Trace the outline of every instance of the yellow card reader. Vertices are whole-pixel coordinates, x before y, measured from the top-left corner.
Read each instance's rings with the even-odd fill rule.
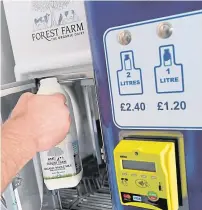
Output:
[[[134,206],[146,209],[160,210],[177,210],[179,207],[178,198],[177,177],[176,168],[175,151],[175,147],[173,142],[166,142],[146,141],[141,139],[139,140],[121,140],[114,150],[114,157],[116,174],[119,194],[122,205]]]

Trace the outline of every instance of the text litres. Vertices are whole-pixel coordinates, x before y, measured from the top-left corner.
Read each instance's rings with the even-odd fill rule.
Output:
[[[37,41],[45,39],[45,40],[50,41],[64,38],[76,36],[84,34],[84,29],[82,21],[81,23],[73,24],[66,26],[64,26],[57,28],[47,30],[38,32],[37,33],[33,33],[32,36],[33,41]]]
[[[140,85],[140,83],[141,85],[140,80],[134,80],[130,81],[122,81],[120,82],[120,86],[125,86],[136,85]]]

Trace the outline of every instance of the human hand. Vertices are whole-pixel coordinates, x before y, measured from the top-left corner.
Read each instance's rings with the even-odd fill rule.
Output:
[[[59,143],[64,139],[68,132],[70,125],[70,117],[68,109],[65,103],[65,96],[61,94],[47,95],[35,95],[30,93],[26,93],[21,96],[10,117],[2,126],[1,132],[2,136],[1,144],[2,148],[1,162],[2,168],[1,191],[2,193],[13,178],[22,168],[36,153],[40,151],[47,150]]]
[[[25,146],[28,142],[37,152],[47,150],[59,143],[64,139],[68,132],[70,125],[70,117],[68,109],[65,103],[66,99],[64,95],[60,94],[48,95],[37,95],[30,93],[24,93],[20,98],[11,115],[10,121],[15,121],[19,128],[15,128],[17,133],[16,136],[23,141],[26,141]]]

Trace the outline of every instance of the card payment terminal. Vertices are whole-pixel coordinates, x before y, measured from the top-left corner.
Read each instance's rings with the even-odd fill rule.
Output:
[[[121,140],[117,146],[114,151],[114,155],[116,174],[119,194],[122,205],[126,205],[145,208],[146,209],[150,209],[177,210],[179,207],[178,200],[177,177],[176,169],[175,148],[173,142],[160,142],[140,140]]]

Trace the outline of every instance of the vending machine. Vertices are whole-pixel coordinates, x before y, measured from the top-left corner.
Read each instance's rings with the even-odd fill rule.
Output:
[[[88,19],[90,39],[97,87],[99,105],[109,173],[109,178],[113,207],[120,210],[151,209],[177,210],[182,209],[199,210],[202,196],[202,157],[201,153],[202,143],[202,121],[200,116],[202,103],[199,93],[202,87],[200,82],[202,65],[201,59],[202,40],[202,27],[198,27],[202,24],[202,2],[156,2],[150,1],[142,2],[134,1],[132,2],[88,2],[86,8]]]
[[[4,3],[7,21],[16,64],[15,69],[15,75],[18,83],[9,84],[2,86],[2,100],[4,104],[10,104],[14,95],[18,100],[20,94],[29,90],[36,94],[40,87],[42,80],[54,77],[64,89],[71,100],[77,130],[83,174],[79,184],[73,188],[47,189],[42,172],[40,159],[38,154],[33,159],[15,178],[10,186],[10,190],[3,195],[2,201],[9,210],[67,209],[76,210],[139,210],[143,209],[160,210],[201,210],[202,188],[202,122],[201,118],[202,98],[200,92],[202,88],[201,78],[202,74],[202,2],[192,1],[188,2],[182,1],[90,1],[83,2],[77,1],[47,1],[39,3],[32,1],[23,3]],[[17,17],[16,11],[21,11]],[[32,181],[28,178],[32,176]]]

